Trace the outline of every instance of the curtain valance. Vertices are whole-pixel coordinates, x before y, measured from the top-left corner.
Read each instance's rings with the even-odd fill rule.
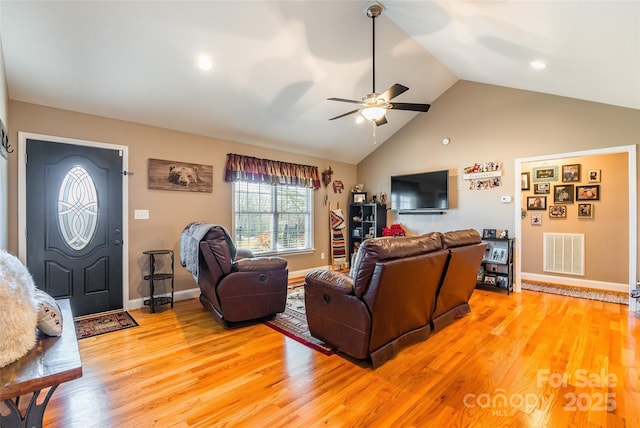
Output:
[[[320,189],[320,181],[318,167],[277,161],[229,153],[227,159],[227,163],[225,173],[225,181],[229,182],[238,181],[254,182],[275,185],[287,185],[311,188],[316,189]]]

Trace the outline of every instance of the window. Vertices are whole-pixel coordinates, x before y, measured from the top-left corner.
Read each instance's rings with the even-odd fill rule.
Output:
[[[312,221],[313,215],[312,202],[313,190],[308,188],[289,186],[274,186],[267,184],[243,182],[233,182],[233,217],[234,223],[233,230],[234,240],[238,248],[250,249],[255,253],[269,253],[307,251],[313,249],[312,228]]]

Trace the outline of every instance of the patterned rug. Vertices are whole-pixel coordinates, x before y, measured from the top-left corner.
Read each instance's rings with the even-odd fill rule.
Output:
[[[521,287],[523,290],[527,290],[567,296],[614,303],[625,305],[629,305],[629,294],[611,291],[600,290],[556,284],[545,283],[541,282],[527,281],[522,280]]]
[[[306,318],[304,296],[304,281],[297,281],[289,284],[286,307],[284,313],[277,314],[274,318],[265,322],[266,325],[283,334],[305,345],[326,355],[331,355],[335,353],[335,349],[310,335]]]
[[[78,317],[74,319],[77,338],[81,339],[137,326],[139,325],[127,311],[119,311],[117,312],[113,312],[95,315],[91,315],[82,317]]]

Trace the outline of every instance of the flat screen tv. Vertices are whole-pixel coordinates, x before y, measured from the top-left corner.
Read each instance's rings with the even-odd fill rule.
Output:
[[[449,207],[449,194],[448,190],[449,174],[448,170],[427,172],[405,175],[391,177],[391,209],[404,213],[436,211],[447,210]]]

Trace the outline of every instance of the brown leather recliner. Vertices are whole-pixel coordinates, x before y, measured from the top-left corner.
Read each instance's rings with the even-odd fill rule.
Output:
[[[431,334],[431,316],[435,308],[436,295],[450,252],[442,248],[441,236],[438,232],[416,237],[387,237],[364,240],[354,259],[350,274],[321,270],[310,271],[305,278],[305,298],[306,312],[310,333],[348,355],[360,359],[371,358],[374,368],[391,358],[404,346],[424,340]]]
[[[442,233],[443,248],[448,249],[450,253],[450,257],[444,278],[438,292],[435,310],[432,317],[432,324],[434,332],[440,330],[447,325],[452,323],[455,319],[465,315],[470,312],[469,300],[475,288],[478,270],[483,259],[487,244],[481,241],[478,231],[471,229]]]
[[[201,290],[200,301],[203,306],[212,313],[215,319],[226,328],[238,322],[267,318],[285,310],[286,303],[288,275],[287,260],[279,257],[254,257],[248,250],[238,250],[224,227],[213,225],[199,243],[199,267],[197,277],[197,282]]]

